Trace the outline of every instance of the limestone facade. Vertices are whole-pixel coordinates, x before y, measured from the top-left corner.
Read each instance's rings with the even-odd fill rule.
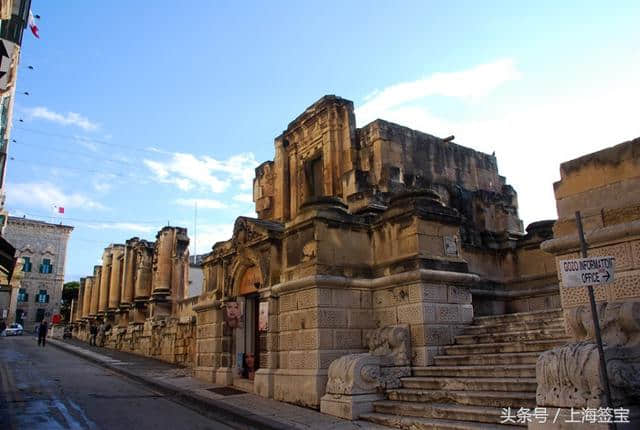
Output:
[[[78,299],[73,311],[74,332],[77,337],[88,341],[91,325],[102,326],[106,332],[99,340],[105,346],[124,350],[188,366],[194,362],[195,320],[192,308],[194,299],[188,300],[188,238],[186,229],[178,227],[165,227],[158,232],[154,243],[135,237],[127,240],[125,244],[112,244],[105,248],[102,258],[102,265],[94,267],[92,276],[81,278]]]
[[[64,279],[67,244],[73,227],[60,224],[55,224],[18,217],[9,217],[4,236],[16,249],[16,257],[21,263],[22,278],[19,286],[16,290],[14,314],[15,321],[23,324],[25,330],[32,331],[41,319],[51,320],[52,315],[59,313]]]
[[[517,211],[517,194],[499,174],[495,157],[381,119],[356,129],[352,102],[335,96],[325,96],[296,118],[275,141],[275,158],[257,167],[253,193],[258,219],[238,217],[231,240],[215,244],[204,262],[204,291],[194,308],[197,315],[196,376],[219,383],[240,385],[268,397],[317,408],[325,392],[330,364],[342,356],[367,352],[367,339],[375,329],[405,325],[410,338],[410,366],[426,366],[477,315],[559,307],[560,302],[553,257],[540,251],[540,242],[551,237],[553,222],[535,223],[524,232]]]
[[[542,248],[555,256],[558,266],[563,259],[580,258],[580,246],[575,219],[575,211],[581,212],[589,256],[615,256],[613,283],[594,287],[614,407],[638,407],[640,403],[640,314],[640,191],[640,138],[561,164],[561,180],[554,184],[559,219],[554,227],[554,238],[543,243]],[[546,352],[539,358],[537,366],[538,391],[537,400],[539,405],[565,407],[605,407],[604,390],[599,371],[600,362],[595,343],[591,312],[586,288],[567,288],[561,284],[561,301],[565,317],[567,332],[575,343]]]

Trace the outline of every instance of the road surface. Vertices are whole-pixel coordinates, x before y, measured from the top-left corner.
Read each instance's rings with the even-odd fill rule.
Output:
[[[50,345],[43,348],[37,346],[37,339],[29,335],[0,338],[0,429],[14,430],[103,429],[107,430],[216,429],[226,430],[233,428],[206,417],[159,394],[144,386],[109,371],[90,362]]]

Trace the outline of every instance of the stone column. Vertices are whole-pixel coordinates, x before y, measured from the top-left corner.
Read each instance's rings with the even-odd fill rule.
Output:
[[[129,311],[133,304],[135,284],[134,286],[136,271],[135,272],[136,262],[134,248],[138,241],[138,238],[133,238],[126,241],[123,258],[123,276],[121,288],[120,311],[120,317],[121,325],[127,325],[129,320]]]
[[[94,318],[98,316],[99,308],[99,300],[101,293],[101,282],[102,266],[94,266],[94,272],[92,289],[91,300],[90,312],[90,316]]]
[[[153,289],[152,294],[155,296],[165,296],[171,293],[171,261],[172,257],[174,232],[171,227],[165,227],[157,234],[154,259],[155,260],[153,276]]]
[[[103,262],[102,267],[100,285],[100,292],[98,308],[98,313],[106,313],[108,306],[111,271],[112,260],[111,245],[104,250],[102,261]]]
[[[120,299],[123,263],[122,259],[124,252],[124,245],[113,245],[111,254],[112,258],[110,282],[108,306],[108,311],[113,312],[117,311],[120,303]]]
[[[133,322],[138,323],[143,323],[146,318],[146,307],[151,293],[152,275],[153,247],[148,241],[141,241],[135,245],[134,250],[136,264],[135,265],[134,302],[135,308],[133,318]]]
[[[80,286],[78,292],[78,297],[75,303],[76,309],[75,314],[73,320],[76,321],[80,320],[82,317],[83,302],[86,289],[86,278],[80,278]]]
[[[87,319],[91,312],[91,300],[93,292],[93,278],[94,277],[90,276],[85,279],[85,289],[83,297],[82,310],[82,318]]]

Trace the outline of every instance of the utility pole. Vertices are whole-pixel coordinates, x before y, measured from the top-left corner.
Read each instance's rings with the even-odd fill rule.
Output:
[[[594,294],[593,287],[592,285],[586,285],[590,303],[596,341],[598,350],[600,366],[600,376],[605,392],[605,398],[607,407],[613,409],[613,405],[611,397],[609,381],[607,369],[603,347],[599,322]],[[576,211],[575,214],[581,249],[581,254],[582,258],[588,258],[587,253],[588,247],[584,235],[580,211]],[[616,429],[616,424],[613,422],[608,424],[610,429]]]

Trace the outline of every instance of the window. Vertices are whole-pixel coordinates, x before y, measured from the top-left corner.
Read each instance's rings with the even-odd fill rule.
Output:
[[[20,288],[17,297],[17,301],[20,302],[27,302],[28,298],[28,293],[27,293],[25,288]]]
[[[36,295],[36,302],[39,303],[49,303],[49,295],[48,295],[46,290],[41,290],[40,289],[39,294]]]
[[[307,182],[307,186],[309,197],[319,197],[324,195],[323,166],[322,156],[308,161],[305,164],[305,170]]]
[[[40,273],[47,274],[51,274],[52,272],[53,267],[49,259],[44,259],[43,258],[42,263],[40,266]]]
[[[22,257],[23,261],[23,265],[22,270],[24,272],[31,272],[32,266],[32,264],[30,260],[30,257]]]

